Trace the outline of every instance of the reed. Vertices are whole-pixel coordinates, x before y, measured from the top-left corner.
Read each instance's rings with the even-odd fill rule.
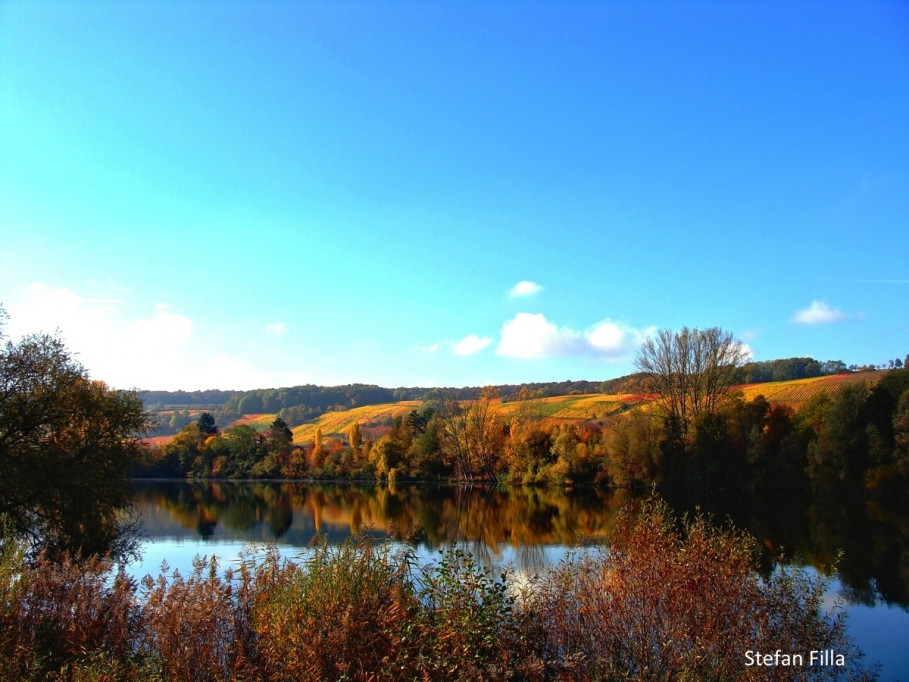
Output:
[[[19,680],[547,680],[611,680],[874,679],[847,635],[841,609],[823,610],[827,581],[798,569],[780,569],[767,578],[755,573],[755,541],[736,529],[720,528],[702,516],[677,520],[663,503],[650,502],[624,514],[605,549],[573,552],[557,566],[539,576],[520,579],[507,572],[494,576],[469,553],[452,546],[443,550],[434,564],[417,567],[414,553],[358,538],[336,547],[320,541],[298,560],[281,559],[275,548],[245,555],[238,570],[222,572],[215,559],[198,558],[187,577],[166,568],[138,584],[109,562],[96,559],[30,560],[21,544],[5,535],[0,546],[0,678]],[[832,649],[845,657],[845,667],[746,667],[745,651],[805,652]]]

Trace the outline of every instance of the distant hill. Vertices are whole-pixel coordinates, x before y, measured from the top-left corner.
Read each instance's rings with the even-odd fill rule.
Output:
[[[535,407],[539,414],[547,421],[584,423],[590,421],[602,422],[633,409],[644,408],[652,402],[645,396],[635,393],[619,394],[595,394],[555,396],[539,399]],[[323,438],[346,438],[347,431],[354,422],[358,422],[365,435],[370,436],[371,431],[381,431],[390,427],[395,417],[407,415],[411,410],[419,410],[424,404],[420,401],[402,401],[327,413],[314,420],[293,429],[295,443],[306,443],[313,440],[318,430],[322,431]],[[734,389],[741,391],[745,399],[751,400],[760,395],[775,403],[784,403],[797,409],[811,397],[821,392],[836,393],[848,385],[859,383],[871,388],[887,375],[888,370],[877,370],[811,378],[743,385]],[[520,408],[518,403],[499,400],[500,409],[505,417]],[[265,429],[275,415],[258,415],[256,420]]]
[[[841,391],[847,385],[860,383],[870,389],[882,380],[890,370],[874,370],[795,380],[751,384],[740,387],[745,398],[751,400],[761,394],[770,402],[787,404],[796,409],[813,396],[821,392],[835,394]]]
[[[330,416],[370,406],[377,408],[377,419],[388,421],[388,414],[397,415],[394,405],[447,398],[465,400],[478,398],[482,387],[437,388],[415,387],[388,388],[367,384],[351,384],[342,386],[307,385],[246,391],[141,391],[140,395],[149,411],[157,418],[159,426],[155,436],[174,434],[204,411],[212,412],[221,427],[249,415],[260,415],[256,425],[263,428],[278,415],[298,433],[307,432],[325,416],[324,434],[344,429],[343,418]],[[542,401],[543,408],[553,413],[547,417],[563,419],[600,419],[628,406],[627,398],[617,399],[618,395],[639,394],[642,390],[642,374],[632,374],[601,382],[584,381],[538,382],[497,386],[504,407],[513,400],[522,388],[531,389]],[[861,377],[865,382],[873,372],[846,372],[846,366],[840,361],[818,362],[808,356],[747,364],[739,369],[738,382],[748,385],[748,394],[763,392],[766,398],[795,404],[807,389],[798,384],[787,388],[771,387],[771,383],[806,382],[837,372],[839,377]],[[753,386],[768,386],[754,392]],[[769,391],[781,397],[772,398]]]

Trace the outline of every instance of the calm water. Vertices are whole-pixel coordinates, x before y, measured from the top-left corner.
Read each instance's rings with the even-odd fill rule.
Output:
[[[391,542],[409,542],[428,562],[436,549],[457,542],[491,565],[509,564],[517,571],[535,572],[559,561],[569,547],[602,541],[614,527],[618,510],[635,499],[626,491],[507,489],[427,486],[314,486],[292,483],[191,483],[171,482],[136,482],[136,503],[144,525],[143,559],[132,568],[136,575],[157,574],[163,560],[186,571],[196,554],[217,555],[226,565],[251,543],[276,543],[287,556],[302,552],[318,533],[338,543],[360,529]],[[909,524],[906,513],[837,496],[827,499],[796,495],[752,499],[739,492],[729,498],[691,499],[670,497],[667,501],[679,512],[700,510],[750,531],[763,545],[761,571],[771,572],[780,553],[796,564],[823,571],[839,555],[838,571],[830,599],[843,599],[849,612],[849,629],[869,658],[883,662],[882,680],[909,678]]]

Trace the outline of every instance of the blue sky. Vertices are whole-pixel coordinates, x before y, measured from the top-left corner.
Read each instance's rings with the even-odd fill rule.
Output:
[[[628,373],[639,341],[657,328],[721,326],[746,342],[757,360],[806,355],[858,364],[885,362],[909,354],[909,5],[899,2],[58,2],[1,0],[0,13],[0,303],[9,311],[8,335],[57,330],[94,377],[122,389],[239,389],[300,384],[461,385],[610,378]]]

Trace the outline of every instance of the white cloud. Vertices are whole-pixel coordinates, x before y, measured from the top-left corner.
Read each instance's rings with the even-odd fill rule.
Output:
[[[548,321],[542,314],[519,313],[511,320],[506,322],[502,327],[500,343],[496,351],[499,355],[528,359],[539,358],[563,354],[562,349],[576,341],[576,333],[566,328],[560,329],[554,324]]]
[[[509,293],[509,297],[513,298],[533,296],[543,290],[542,286],[536,282],[524,280],[519,282],[513,286]]]
[[[149,315],[130,319],[125,300],[114,298],[87,298],[65,287],[55,288],[37,282],[24,289],[21,296],[7,306],[10,317],[7,332],[12,340],[29,333],[59,333],[62,340],[75,359],[85,367],[92,378],[104,381],[114,388],[129,389],[189,390],[215,388],[240,390],[309,383],[312,378],[305,374],[291,375],[262,371],[243,359],[230,356],[206,345],[196,336],[192,319],[173,310],[170,305],[159,303]]]
[[[480,337],[475,334],[471,334],[454,344],[452,351],[455,355],[472,355],[482,350],[490,345],[494,340],[490,337]]]
[[[610,360],[625,358],[639,346],[649,331],[641,331],[608,318],[598,322],[582,332],[564,326],[560,327],[549,321],[542,314],[520,313],[503,325],[499,345],[495,353],[503,356],[530,359],[535,359],[560,356],[585,356]]]
[[[266,332],[270,334],[277,335],[284,334],[287,329],[287,322],[279,322],[279,323],[266,324]]]
[[[755,356],[753,348],[747,343],[741,343],[744,360],[746,362],[751,362],[754,360]]]
[[[837,322],[846,318],[846,314],[822,301],[814,300],[808,308],[796,312],[792,317],[792,321],[798,324],[813,325]]]
[[[189,342],[192,336],[192,322],[188,317],[171,312],[171,306],[164,304],[156,304],[156,315],[148,319],[140,319],[128,324],[126,333],[133,343],[138,344],[148,350],[169,348],[176,349],[183,347]]]

